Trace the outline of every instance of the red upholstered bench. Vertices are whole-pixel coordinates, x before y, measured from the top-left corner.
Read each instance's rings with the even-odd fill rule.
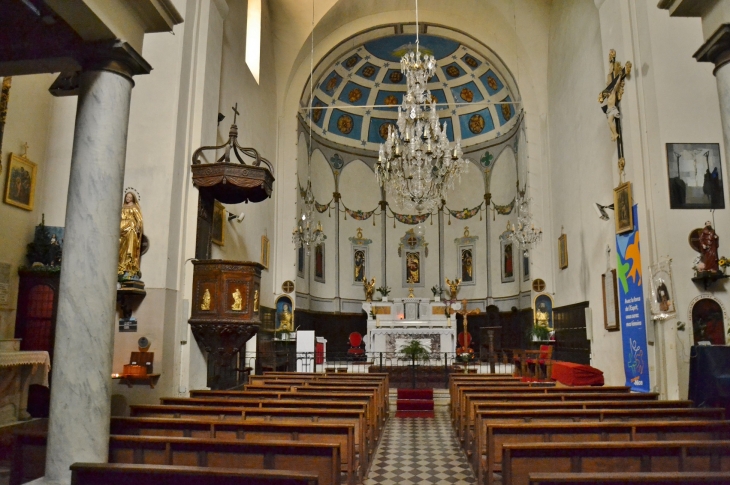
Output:
[[[587,365],[561,361],[553,361],[551,378],[563,384],[569,386],[600,386],[604,385],[604,381],[603,372],[597,369]]]

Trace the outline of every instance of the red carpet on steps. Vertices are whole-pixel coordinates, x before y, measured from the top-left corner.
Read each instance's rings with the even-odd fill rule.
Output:
[[[396,418],[434,418],[434,412],[433,389],[398,389]]]

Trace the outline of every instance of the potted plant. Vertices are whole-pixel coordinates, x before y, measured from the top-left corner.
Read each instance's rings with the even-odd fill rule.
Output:
[[[430,352],[417,340],[411,340],[411,342],[400,349],[400,352],[405,356],[407,360],[416,361],[428,361],[430,358]]]
[[[387,297],[391,291],[391,288],[387,286],[382,286],[375,289],[381,294],[382,300],[383,301],[387,301]]]
[[[544,326],[534,325],[529,333],[530,336],[533,341],[545,341],[549,340],[550,333],[550,329]]]
[[[431,288],[434,297],[434,301],[440,301],[440,296],[443,290],[439,285],[436,285]]]

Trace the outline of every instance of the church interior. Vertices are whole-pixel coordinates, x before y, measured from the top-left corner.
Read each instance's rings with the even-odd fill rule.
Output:
[[[386,484],[730,483],[730,335],[728,183],[730,152],[730,0],[0,0],[0,485],[39,484]]]

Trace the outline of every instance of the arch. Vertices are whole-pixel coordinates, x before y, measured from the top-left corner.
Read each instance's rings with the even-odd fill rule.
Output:
[[[506,146],[497,157],[492,167],[490,178],[489,190],[495,203],[501,205],[510,203],[516,194],[517,172],[517,159],[511,146]]]
[[[370,211],[376,209],[381,198],[381,192],[373,172],[369,166],[364,162],[360,160],[354,160],[344,167],[340,176],[340,192],[342,196],[342,202],[348,209],[357,210]]]
[[[727,338],[727,313],[721,302],[710,294],[702,294],[693,299],[689,306],[688,315],[688,319],[692,325],[692,337],[695,344],[700,341],[709,341],[714,345],[725,345]]]

